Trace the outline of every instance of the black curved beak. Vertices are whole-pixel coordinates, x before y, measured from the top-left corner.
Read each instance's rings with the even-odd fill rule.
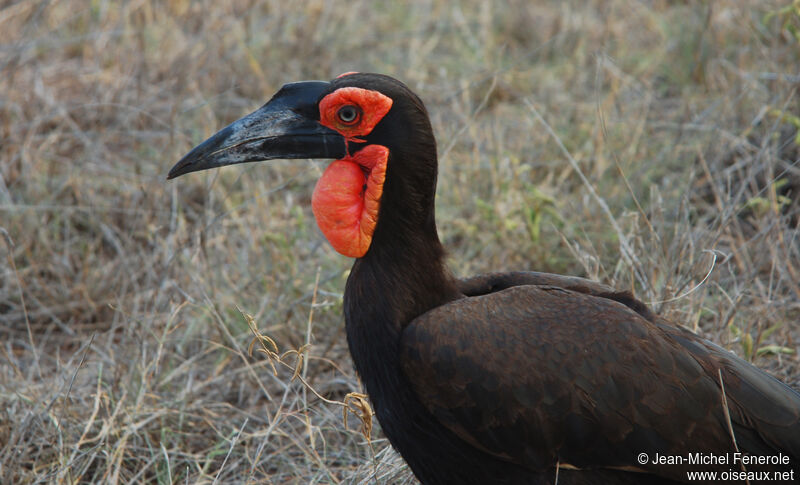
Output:
[[[254,112],[232,123],[190,151],[170,171],[167,180],[192,172],[233,164],[274,159],[342,158],[347,154],[344,136],[318,123],[318,101],[329,88],[329,83],[322,81],[306,81],[286,84],[263,106]]]

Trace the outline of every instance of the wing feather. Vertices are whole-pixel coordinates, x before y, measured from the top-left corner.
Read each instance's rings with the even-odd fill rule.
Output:
[[[680,467],[637,463],[638,453],[684,455],[688,452],[722,452],[734,450],[722,404],[719,375],[722,371],[730,413],[741,449],[761,454],[781,451],[792,455],[797,464],[800,435],[800,394],[728,352],[639,308],[636,299],[608,297],[617,294],[600,285],[594,287],[576,279],[581,292],[556,286],[517,284],[472,287],[474,296],[457,300],[421,315],[405,328],[401,343],[403,368],[421,401],[436,418],[468,443],[494,455],[539,471],[564,462],[580,468],[622,468],[686,479]],[[546,278],[535,276],[534,281],[543,282]]]

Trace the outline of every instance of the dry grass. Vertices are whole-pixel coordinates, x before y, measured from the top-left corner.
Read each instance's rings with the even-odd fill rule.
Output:
[[[226,169],[165,182],[166,171],[191,145],[260,104],[285,81],[330,77],[349,70],[385,72],[403,79],[426,100],[440,143],[439,225],[457,275],[503,269],[535,269],[585,275],[634,290],[658,310],[800,387],[800,167],[797,131],[800,125],[798,12],[784,2],[724,0],[709,2],[628,1],[494,2],[248,2],[23,0],[0,7],[0,376],[0,482],[393,483],[412,478],[376,428],[367,443],[353,418],[345,428],[338,400],[361,389],[347,355],[341,315],[341,294],[349,261],[335,254],[314,227],[308,201],[321,165],[311,162],[278,162]],[[298,350],[306,357],[299,371],[320,397],[294,378],[293,352],[275,369],[265,353],[247,353],[253,335],[239,307],[281,351]]]

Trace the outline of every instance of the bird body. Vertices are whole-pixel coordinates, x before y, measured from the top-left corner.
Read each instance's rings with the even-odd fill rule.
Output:
[[[552,483],[567,484],[594,483],[686,483],[688,470],[740,470],[735,463],[676,464],[674,457],[746,454],[787,457],[788,464],[746,467],[748,471],[796,471],[800,462],[800,394],[729,352],[656,315],[630,294],[581,278],[531,272],[499,273],[458,280],[448,272],[436,228],[434,202],[437,174],[436,144],[424,104],[405,85],[385,75],[349,73],[328,83],[316,81],[285,85],[264,107],[224,129],[186,155],[172,170],[168,178],[217,166],[276,158],[334,158],[315,189],[312,205],[319,228],[338,252],[356,258],[345,288],[344,307],[347,340],[354,364],[372,401],[384,432],[423,484]]]

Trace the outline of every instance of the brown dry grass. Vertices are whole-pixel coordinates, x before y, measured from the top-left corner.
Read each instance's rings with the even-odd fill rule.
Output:
[[[285,81],[330,77],[349,70],[385,72],[403,79],[426,100],[440,143],[439,225],[457,275],[504,269],[536,269],[585,275],[634,290],[660,311],[800,387],[800,165],[798,152],[800,39],[797,2],[720,0],[713,2],[623,1],[513,2],[251,2],[23,0],[0,5],[0,403],[0,482],[323,483],[412,480],[377,428],[368,444],[353,420],[345,428],[340,406],[323,401],[294,378],[291,352],[274,375],[269,358],[247,351],[253,335],[237,308],[252,315],[261,333],[273,339],[281,351],[307,347],[303,377],[324,399],[340,401],[360,387],[346,351],[341,318],[341,293],[349,261],[333,252],[315,228],[307,202],[321,166],[312,162],[277,162],[197,174],[167,184],[164,173],[183,153],[213,131],[261,104]]]

